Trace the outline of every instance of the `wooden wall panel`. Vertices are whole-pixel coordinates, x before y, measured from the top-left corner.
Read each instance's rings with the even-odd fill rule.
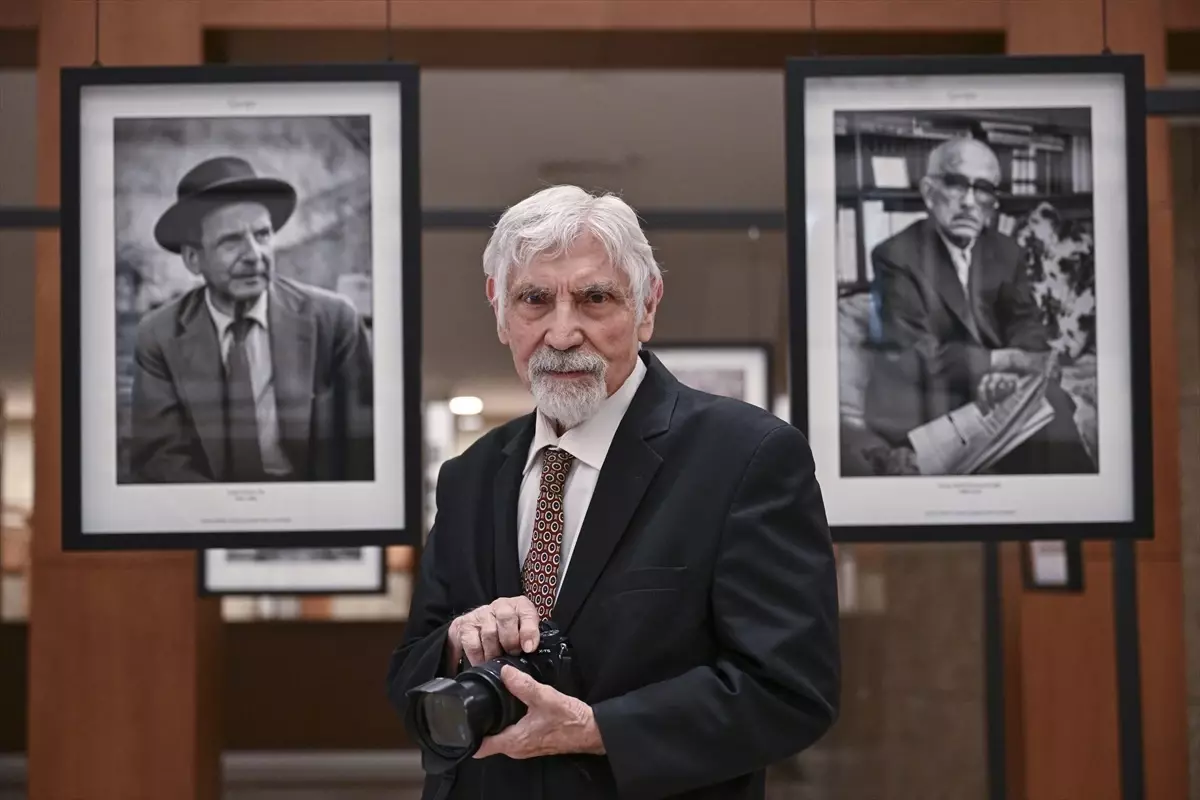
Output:
[[[805,32],[612,31],[502,31],[403,31],[395,32],[392,48],[396,60],[413,61],[428,69],[781,69],[788,56],[812,51]],[[386,38],[376,31],[236,30],[209,31],[206,36],[206,60],[216,63],[294,63],[296,53],[304,53],[306,62],[357,62],[378,60],[386,56]],[[950,34],[820,34],[819,50],[824,55],[1001,54],[1005,48],[1002,33]]]
[[[1168,29],[1174,31],[1195,31],[1200,30],[1200,4],[1194,0],[1164,0],[1167,25]]]
[[[1014,795],[1027,800],[1060,800],[1065,797],[1116,798],[1120,795],[1113,618],[1111,548],[1099,542],[1086,545],[1086,591],[1078,596],[1028,594],[1009,586],[1005,596],[1006,641],[1019,649],[1020,671],[1008,673],[1008,689],[1021,697],[1020,727],[1010,730],[1010,747],[1020,748],[1024,769],[1012,779]],[[1155,540],[1138,546],[1139,599],[1146,794],[1152,800],[1185,797],[1187,790],[1187,747],[1180,548],[1178,377],[1173,279],[1173,216],[1167,132],[1162,120],[1150,120],[1147,126],[1155,492]],[[1098,53],[1105,35],[1098,6],[1084,13],[1076,0],[1032,0],[1010,4],[1007,26],[1009,53]],[[1115,52],[1139,52],[1145,55],[1148,86],[1163,84],[1166,70],[1164,1],[1111,0],[1107,41]]]
[[[646,30],[807,30],[811,13],[808,1],[782,2],[778,0],[502,0],[392,0],[392,23],[399,29],[565,30],[641,29]],[[1003,29],[1003,0],[817,0],[817,29],[829,30],[981,31]],[[203,0],[204,26],[218,28],[291,29],[295,28],[346,29],[382,26],[387,10],[380,0]]]
[[[60,297],[58,233],[38,234],[35,287],[35,390],[37,394],[33,571],[29,648],[29,800],[165,798],[204,800],[220,796],[219,661],[221,626],[218,600],[197,600],[193,554],[66,554],[61,551]],[[49,207],[59,204],[59,67],[91,64],[94,51],[93,5],[77,0],[42,0],[39,31],[38,116],[38,202]],[[199,63],[202,40],[197,3],[174,0],[124,0],[101,5],[101,54],[104,64]]]
[[[0,29],[32,29],[37,26],[39,17],[39,0],[1,0],[0,5]]]

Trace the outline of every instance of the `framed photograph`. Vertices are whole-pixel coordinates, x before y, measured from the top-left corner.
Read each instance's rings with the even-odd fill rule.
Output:
[[[1022,542],[1022,571],[1024,588],[1029,591],[1039,591],[1079,593],[1084,590],[1084,569],[1081,540],[1042,540]]]
[[[1141,56],[1070,57],[833,58],[789,60],[786,76],[792,419],[811,441],[831,525],[839,540],[1031,539],[1153,537],[1144,78]]]
[[[382,594],[387,592],[387,564],[382,546],[361,547],[208,549],[197,560],[199,572],[198,585],[201,595],[231,595]]]
[[[62,76],[62,172],[63,546],[65,550],[350,547],[413,543],[422,528],[420,365],[420,233],[417,69],[406,64],[342,66],[65,69]]]
[[[645,345],[680,382],[695,389],[741,400],[768,410],[772,410],[772,349],[768,344],[752,343],[674,343],[656,344],[652,342]]]

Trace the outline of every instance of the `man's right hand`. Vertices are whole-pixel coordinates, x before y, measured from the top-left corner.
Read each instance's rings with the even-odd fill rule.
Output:
[[[447,638],[447,665],[454,669],[463,655],[473,666],[506,653],[531,652],[538,646],[540,636],[538,611],[530,599],[524,595],[510,598],[501,598],[454,619],[449,628]]]
[[[1043,373],[1046,369],[1049,360],[1055,356],[1054,351],[1037,352],[1027,351],[1015,348],[994,349],[991,354],[991,369],[995,372],[1007,372],[1028,375],[1035,375]]]

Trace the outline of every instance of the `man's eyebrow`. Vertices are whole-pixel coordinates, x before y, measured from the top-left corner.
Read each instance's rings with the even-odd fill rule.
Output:
[[[595,293],[609,293],[618,296],[623,294],[621,287],[617,282],[608,280],[590,283],[573,291],[573,294],[579,295],[583,295]]]
[[[519,281],[512,285],[509,292],[509,297],[518,297],[529,293],[538,292],[545,293],[547,289],[528,281]]]

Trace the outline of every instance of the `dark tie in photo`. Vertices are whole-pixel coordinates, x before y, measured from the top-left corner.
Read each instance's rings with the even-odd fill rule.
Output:
[[[255,481],[262,480],[264,475],[258,432],[255,395],[253,386],[247,349],[247,337],[256,322],[248,318],[240,318],[230,326],[232,337],[226,366],[226,480],[233,482]]]
[[[574,456],[556,447],[548,447],[544,452],[540,492],[534,520],[531,543],[522,571],[524,594],[536,605],[540,620],[548,619],[554,606],[557,591],[561,544],[564,527],[564,505],[563,490]]]

